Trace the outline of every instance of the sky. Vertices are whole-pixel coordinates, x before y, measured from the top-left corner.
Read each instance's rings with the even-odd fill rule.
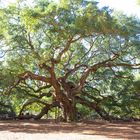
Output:
[[[109,6],[109,7],[114,9],[118,11],[121,11],[125,14],[130,15],[128,16],[134,15],[140,18],[140,4],[139,6],[137,0],[96,0],[99,2],[99,6],[103,7],[104,6]]]
[[[137,0],[94,0],[98,2],[99,2],[99,6],[101,7],[105,6],[109,6],[112,10],[112,8],[118,11],[121,11],[125,14],[130,15],[134,15],[140,18],[140,5],[137,4]],[[9,3],[13,3],[17,0],[1,0],[1,5],[2,3],[7,5]],[[28,0],[31,5],[32,0]]]

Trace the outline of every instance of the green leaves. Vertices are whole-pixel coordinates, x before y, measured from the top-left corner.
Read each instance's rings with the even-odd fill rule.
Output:
[[[140,85],[139,87],[140,83],[140,75],[138,73],[136,76],[135,74],[135,79],[133,83],[134,88],[136,91],[137,92],[140,94]]]
[[[138,36],[140,27],[137,19],[133,17],[127,17],[120,13],[115,13],[106,7],[99,9],[96,2],[79,0],[60,0],[59,3],[46,0],[36,0],[33,6],[29,6],[23,2],[0,9],[0,37],[1,41],[0,46],[3,51],[5,50],[6,54],[1,63],[2,67],[0,86],[2,93],[7,87],[9,88],[18,79],[18,75],[27,71],[37,74],[34,76],[43,76],[57,82],[55,86],[51,84],[51,88],[42,90],[42,92],[49,93],[53,92],[54,96],[56,91],[55,92],[56,85],[60,83],[60,90],[64,92],[69,101],[70,99],[69,94],[68,88],[64,88],[69,80],[77,86],[75,90],[79,89],[84,90],[89,93],[88,97],[81,94],[81,91],[78,91],[71,96],[76,100],[75,96],[78,92],[78,96],[88,101],[98,103],[99,107],[103,108],[115,116],[115,112],[118,116],[122,116],[128,112],[132,108],[136,107],[136,112],[138,112],[137,100],[135,97],[135,91],[139,92],[138,86],[140,82],[132,82],[133,76],[133,72],[130,68],[135,67],[126,67],[139,61],[139,40]],[[21,109],[15,106],[22,104],[28,99],[38,96],[40,97],[41,92],[37,93],[34,91],[46,83],[39,81],[33,79],[32,75],[24,75],[22,82],[10,92],[15,95],[11,95],[12,100],[15,102],[14,106],[18,112]],[[47,101],[52,102],[52,97],[43,96],[39,101]],[[32,110],[33,106],[37,106],[36,112],[40,110],[40,106],[38,102],[26,108]],[[88,108],[84,113],[82,106],[76,107],[84,114],[88,112]],[[126,109],[126,101],[130,102],[131,107]],[[84,81],[82,86],[80,85],[80,81]],[[64,82],[61,81],[65,78]],[[20,100],[20,102],[14,100]]]
[[[30,9],[29,9],[25,8],[27,9],[22,10],[20,14],[21,19],[21,23],[24,25],[28,32],[31,32],[35,30],[35,26],[38,25],[39,21],[38,19],[39,17],[38,18],[39,14],[37,13],[36,13]]]

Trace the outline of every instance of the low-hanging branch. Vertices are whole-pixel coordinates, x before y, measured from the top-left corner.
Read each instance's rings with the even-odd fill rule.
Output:
[[[42,91],[44,89],[50,88],[52,86],[50,84],[46,84],[43,86],[37,88],[39,89],[35,89],[32,87],[28,85],[30,84],[28,84],[24,81],[25,86],[23,87],[31,89],[34,93],[38,93]]]
[[[25,81],[27,79],[35,80],[40,81],[51,84],[51,79],[49,78],[44,77],[46,76],[41,76],[33,73],[29,71],[25,71],[25,72],[18,75],[18,78],[13,85],[8,88],[5,92],[8,94],[10,94],[11,90],[16,87],[16,86],[20,84],[20,82]]]
[[[43,105],[48,106],[49,104],[36,98],[32,98],[34,99],[29,99],[29,100],[25,102],[20,110],[19,115],[20,116],[26,107],[33,104],[34,103],[39,103]]]
[[[110,67],[108,68],[113,67],[126,67],[134,69],[140,69],[140,63],[136,64],[121,63],[115,63],[114,60],[120,57],[119,56],[118,54],[116,55],[115,55],[111,58],[109,58],[109,59],[102,62],[96,64],[86,69],[83,73],[80,79],[79,83],[79,87],[78,87],[80,91],[82,89],[84,85],[86,80],[91,72],[96,72],[99,68],[106,67]]]

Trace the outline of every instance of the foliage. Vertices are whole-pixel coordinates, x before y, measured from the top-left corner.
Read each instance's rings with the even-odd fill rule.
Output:
[[[88,111],[87,107],[93,110],[91,114],[95,112],[101,117],[105,119],[116,118],[121,118],[125,117],[130,118],[139,118],[140,114],[139,107],[139,82],[135,80],[134,75],[139,72],[140,65],[139,62],[140,51],[139,47],[140,43],[139,36],[140,27],[139,20],[133,17],[127,17],[120,13],[115,13],[106,7],[99,9],[97,3],[93,1],[75,0],[70,0],[58,2],[46,0],[34,0],[34,4],[30,7],[25,1],[15,4],[13,4],[5,8],[1,7],[0,12],[0,26],[1,52],[3,56],[1,62],[0,92],[3,98],[9,100],[17,114],[21,115],[21,113],[27,110],[37,114],[36,119],[40,118],[51,110],[55,113],[55,108],[60,108],[63,114],[65,119],[74,120],[77,112],[82,112],[85,116]]]

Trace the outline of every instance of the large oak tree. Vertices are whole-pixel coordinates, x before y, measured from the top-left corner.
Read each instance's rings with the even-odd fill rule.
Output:
[[[112,98],[113,102],[115,97],[109,94],[114,92],[115,86],[120,89],[115,89],[118,93],[122,88],[119,82],[114,83],[116,79],[123,79],[125,82],[131,80],[133,76],[131,69],[140,69],[139,56],[140,51],[139,48],[140,43],[138,39],[139,31],[140,28],[138,20],[132,17],[127,17],[124,15],[118,13],[114,13],[106,7],[99,9],[96,2],[90,2],[82,0],[71,0],[55,2],[46,0],[35,0],[32,5],[28,6],[28,2],[23,1],[5,8],[1,8],[0,13],[0,26],[1,52],[3,56],[2,71],[1,77],[3,74],[2,82],[8,75],[10,80],[5,87],[4,92],[8,94],[19,91],[30,96],[29,100],[22,106],[20,114],[26,106],[35,102],[43,105],[40,113],[35,118],[40,118],[45,114],[53,107],[60,107],[63,111],[65,120],[74,120],[78,111],[77,104],[82,104],[96,111],[99,115],[105,119],[109,119],[110,116],[101,104],[106,101],[109,103]],[[51,98],[48,102],[42,98]],[[119,102],[115,104],[119,106]],[[111,90],[113,84],[115,85]]]

